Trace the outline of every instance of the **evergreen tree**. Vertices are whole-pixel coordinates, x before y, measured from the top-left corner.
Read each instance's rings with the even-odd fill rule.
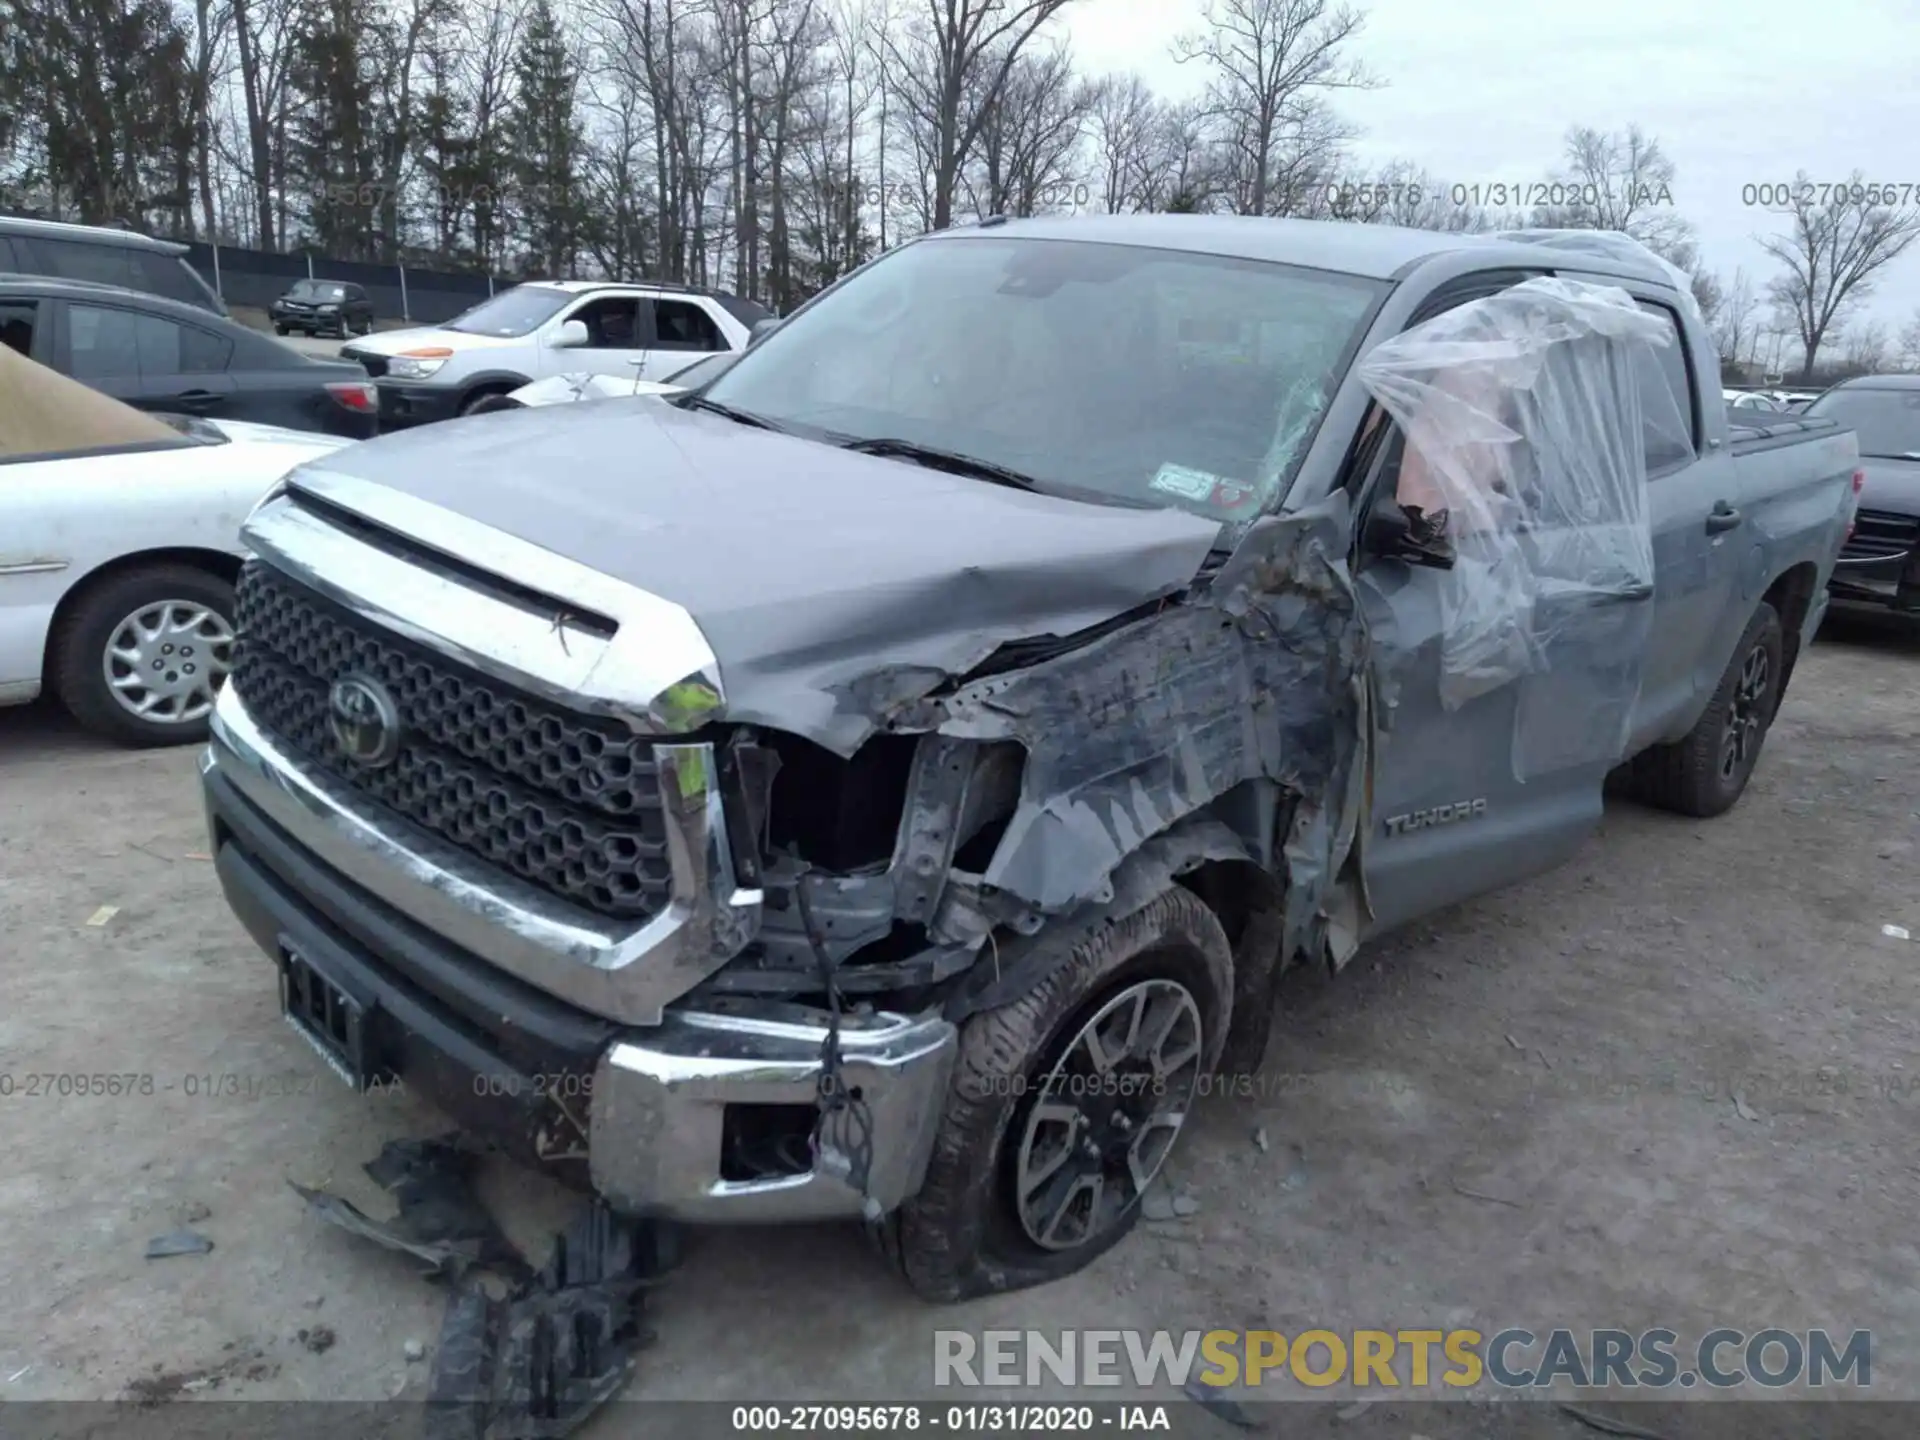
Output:
[[[372,0],[309,0],[296,31],[288,79],[294,106],[287,146],[287,183],[298,213],[303,212],[308,241],[321,253],[344,259],[373,259],[382,248],[374,233],[374,221],[384,201],[372,115],[376,81],[367,51],[379,19]]]
[[[505,141],[511,148],[510,174],[529,266],[533,273],[557,277],[572,274],[584,229],[582,176],[584,139],[578,104],[579,68],[569,48],[563,27],[549,0],[533,0],[514,60],[516,92]]]

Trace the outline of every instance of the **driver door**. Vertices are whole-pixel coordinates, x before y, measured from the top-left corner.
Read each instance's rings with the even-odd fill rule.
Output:
[[[1376,934],[1454,903],[1553,868],[1571,857],[1602,818],[1604,778],[1617,760],[1610,737],[1624,732],[1638,686],[1638,671],[1652,617],[1653,590],[1623,596],[1557,593],[1544,584],[1524,622],[1545,662],[1541,668],[1487,688],[1451,706],[1445,702],[1448,625],[1490,597],[1474,575],[1472,538],[1461,536],[1437,556],[1414,553],[1395,542],[1390,524],[1405,442],[1384,414],[1374,454],[1363,461],[1355,562],[1356,585],[1371,634],[1377,733],[1371,759],[1371,805],[1362,858],[1372,912],[1365,934]],[[1454,305],[1506,287],[1504,283],[1450,298]],[[1545,537],[1521,536],[1529,550]],[[1553,483],[1550,461],[1540,483]]]

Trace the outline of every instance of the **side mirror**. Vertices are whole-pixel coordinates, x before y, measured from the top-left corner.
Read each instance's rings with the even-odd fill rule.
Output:
[[[754,321],[750,328],[748,347],[758,343],[778,328],[783,322],[779,317],[767,316]]]
[[[1377,557],[1429,568],[1450,569],[1455,567],[1456,557],[1448,532],[1448,511],[1440,510],[1429,516],[1414,507],[1405,507],[1388,500],[1380,500],[1370,508],[1364,533],[1365,552]]]
[[[563,322],[547,343],[552,348],[579,348],[587,346],[590,342],[590,335],[587,327],[583,321],[576,319],[570,319]]]

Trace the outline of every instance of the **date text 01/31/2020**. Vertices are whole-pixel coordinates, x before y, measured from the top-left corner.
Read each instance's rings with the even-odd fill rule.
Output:
[[[738,1434],[768,1434],[871,1433],[937,1431],[957,1433],[1006,1433],[1016,1435],[1110,1431],[1167,1431],[1173,1429],[1166,1406],[1155,1404],[1035,1404],[1001,1403],[928,1405],[896,1403],[742,1405],[733,1407],[730,1427]]]

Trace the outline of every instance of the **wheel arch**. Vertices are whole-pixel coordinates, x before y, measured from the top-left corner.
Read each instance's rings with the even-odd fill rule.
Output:
[[[43,689],[50,689],[59,663],[57,651],[67,617],[92,591],[129,573],[152,566],[174,564],[201,569],[232,585],[238,581],[242,558],[232,553],[198,547],[161,547],[124,554],[104,562],[74,581],[61,596],[50,615],[42,667]]]
[[[1783,672],[1776,701],[1783,699],[1792,676],[1801,646],[1803,626],[1818,593],[1818,569],[1812,562],[1801,562],[1792,566],[1775,579],[1762,597],[1763,603],[1771,604],[1780,617],[1783,633]]]
[[[462,410],[476,398],[487,394],[506,394],[532,382],[530,378],[511,371],[490,370],[479,372],[461,382],[455,411]]]

